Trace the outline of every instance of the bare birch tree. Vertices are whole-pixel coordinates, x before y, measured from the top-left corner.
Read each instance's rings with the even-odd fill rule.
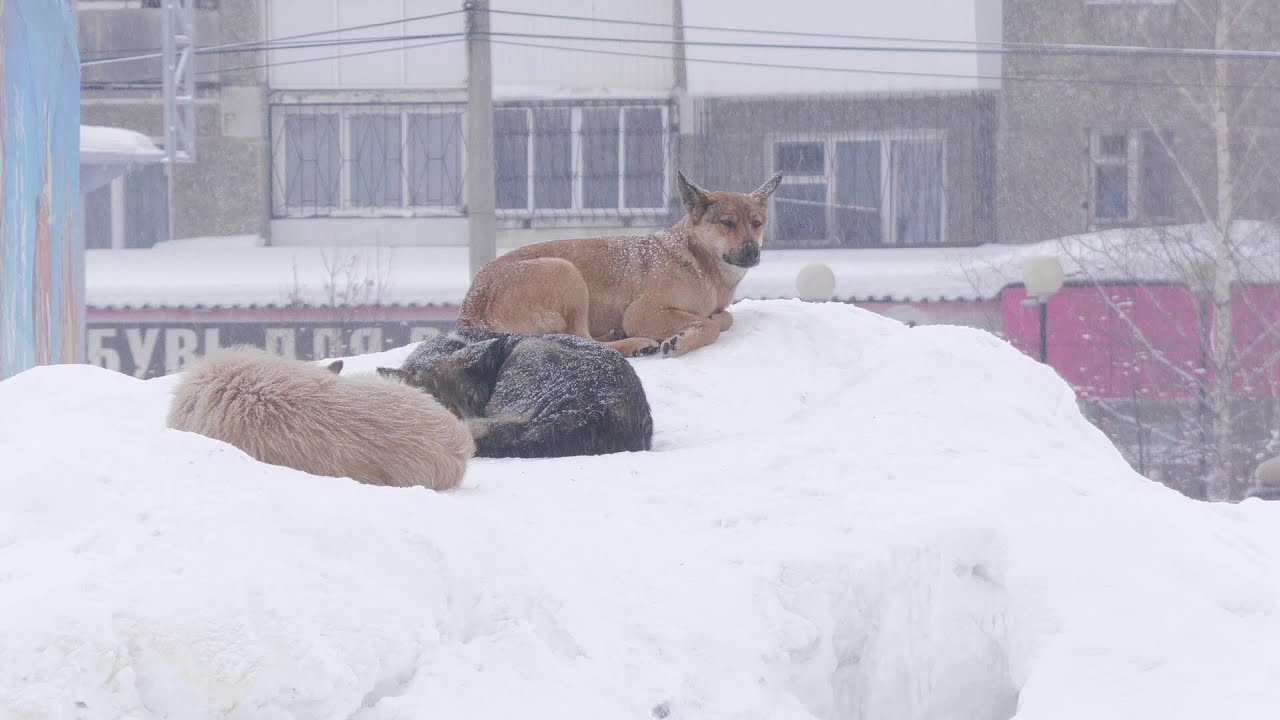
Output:
[[[1280,61],[1235,52],[1273,45],[1270,22],[1278,18],[1269,3],[1252,0],[1179,0],[1168,12],[1172,21],[1145,28],[1145,46],[1208,49],[1213,53],[1172,54],[1135,62],[1153,82],[1151,91],[1135,90],[1139,112],[1148,128],[1142,140],[1157,144],[1176,185],[1177,218],[1191,224],[1162,226],[1143,209],[1132,215],[1133,225],[1155,226],[1150,232],[1116,243],[1102,235],[1093,241],[1063,242],[1063,253],[1074,258],[1080,274],[1095,279],[1104,298],[1111,296],[1104,280],[1184,282],[1202,307],[1191,322],[1201,357],[1199,367],[1189,367],[1129,315],[1129,309],[1110,301],[1110,308],[1132,335],[1137,357],[1164,367],[1168,375],[1196,391],[1197,403],[1188,411],[1181,435],[1167,434],[1168,446],[1198,446],[1204,496],[1217,501],[1242,497],[1252,463],[1276,449],[1275,413],[1256,406],[1267,399],[1274,405],[1274,359],[1260,357],[1256,351],[1275,339],[1275,317],[1266,317],[1269,308],[1252,306],[1240,283],[1276,283],[1275,234],[1267,225],[1276,218],[1264,197],[1275,194],[1275,176],[1268,171],[1277,150],[1258,119],[1280,111],[1280,90],[1273,86]],[[1151,403],[1136,397],[1122,403],[1098,399],[1094,406],[1114,421],[1135,426],[1139,436],[1153,432]],[[1255,313],[1265,332],[1241,346],[1235,327],[1242,311]],[[1139,182],[1168,182],[1144,168]],[[1262,434],[1270,439],[1262,447],[1255,438]],[[1149,293],[1145,304],[1159,303]],[[1260,434],[1258,423],[1271,425]]]

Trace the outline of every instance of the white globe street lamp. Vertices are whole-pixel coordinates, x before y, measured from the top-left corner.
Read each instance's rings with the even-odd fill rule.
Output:
[[[800,299],[812,302],[831,300],[835,287],[835,277],[833,272],[827,264],[815,263],[803,267],[796,276],[796,288]]]
[[[1033,298],[1038,306],[1040,339],[1039,358],[1042,363],[1047,362],[1047,300],[1063,287],[1065,277],[1061,262],[1054,256],[1034,256],[1026,259],[1023,266],[1023,282],[1029,297]]]

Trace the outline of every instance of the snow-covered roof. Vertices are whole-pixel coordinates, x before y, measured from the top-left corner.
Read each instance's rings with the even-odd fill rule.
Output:
[[[689,93],[694,96],[893,92],[917,90],[971,90],[999,85],[999,55],[974,53],[979,44],[1001,40],[1000,0],[801,0],[753,3],[748,8],[739,0],[683,0]],[[757,46],[705,46],[698,43],[751,43]],[[849,47],[874,48],[859,50],[837,49]],[[924,48],[942,52],[919,52]]]
[[[765,298],[795,297],[795,276],[804,265],[823,262],[834,271],[836,299],[861,301],[910,301],[987,300],[996,298],[1004,287],[1021,283],[1024,261],[1034,256],[1052,256],[1061,260],[1067,283],[1139,282],[1144,283],[1194,283],[1207,277],[1206,263],[1213,257],[1213,234],[1205,224],[1153,228],[1113,229],[1017,245],[988,244],[974,247],[888,248],[850,250],[766,250],[761,265],[749,271],[739,288],[738,297]],[[1280,226],[1255,222],[1238,222],[1233,228],[1231,247],[1237,263],[1236,279],[1243,282],[1280,283]]]
[[[150,249],[92,250],[86,252],[86,298],[89,307],[240,307],[332,304],[338,298],[348,305],[429,305],[460,302],[469,284],[467,247],[259,247],[246,237],[238,237],[224,245],[213,238],[162,244]]]
[[[682,358],[634,360],[654,417],[654,451],[551,459],[474,459],[457,491],[373,487],[258,462],[226,443],[165,427],[176,376],[146,381],[87,365],[41,366],[0,383],[0,588],[0,694],[9,713],[21,717],[465,718],[469,720],[929,718],[1274,720],[1280,697],[1275,671],[1280,645],[1280,505],[1252,500],[1237,504],[1195,502],[1138,476],[1106,437],[1082,416],[1071,388],[1057,374],[986,332],[956,327],[911,327],[846,305],[772,301],[743,303],[731,332]],[[409,351],[405,348],[346,360],[344,375],[400,363]],[[357,437],[370,420],[347,417]]]
[[[1037,254],[1056,255],[1061,258],[1069,280],[1106,282],[1124,280],[1153,283],[1197,283],[1206,280],[1215,256],[1215,235],[1210,225],[1203,224],[1182,225],[1147,228],[1115,229],[1066,237],[1026,246]],[[1228,245],[1236,267],[1235,278],[1241,282],[1272,283],[1280,282],[1280,225],[1254,221],[1238,221],[1233,225]]]
[[[985,299],[994,297],[1006,283],[995,274],[987,271],[987,265],[1003,268],[1008,257],[1019,249],[991,245],[980,247],[954,248],[888,248],[845,250],[773,250],[766,248],[760,265],[747,273],[737,292],[739,298],[791,298],[797,295],[796,278],[801,269],[810,264],[826,264],[835,276],[834,297],[841,300],[868,301],[936,301]]]
[[[419,306],[459,304],[470,284],[467,247],[367,246],[339,248],[262,246],[256,235],[185,239],[147,249],[87,251],[87,299],[90,307],[234,307],[330,304],[335,294],[354,305]],[[990,244],[972,247],[892,248],[842,250],[765,250],[761,264],[747,273],[737,292],[737,298],[796,298],[796,276],[807,264],[824,263],[835,275],[835,299],[862,302],[932,302],[995,299],[1004,287],[1022,282],[1022,266],[1027,257],[1050,255],[1061,259],[1068,282],[1137,281],[1183,283],[1198,264],[1189,258],[1210,258],[1211,235],[1205,226],[1191,225],[1152,229],[1111,230],[1021,245]],[[1280,228],[1257,223],[1238,223],[1233,246],[1239,255],[1240,281],[1280,282]]]
[[[164,151],[155,146],[147,136],[135,131],[123,128],[86,125],[80,125],[80,156],[82,164],[125,164],[157,162],[165,156]]]
[[[165,153],[154,145],[149,138],[141,133],[123,128],[80,125],[80,193],[85,194],[103,186],[115,178],[121,176],[142,165],[163,161]]]
[[[88,250],[86,276],[88,304],[93,307],[243,307],[330,304],[331,293],[354,292],[352,304],[423,306],[459,304],[470,284],[467,247],[261,247],[256,236],[180,240],[150,249]],[[988,246],[976,248],[936,248],[815,251],[809,250],[766,250],[761,265],[749,272],[738,291],[739,298],[784,298],[796,296],[795,276],[806,264],[826,263],[836,275],[836,298],[859,300],[935,301],[994,297],[1006,280],[990,269],[1005,267],[1020,248]]]

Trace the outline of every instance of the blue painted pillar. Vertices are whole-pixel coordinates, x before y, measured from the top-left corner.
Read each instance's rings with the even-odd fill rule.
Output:
[[[79,180],[80,75],[74,0],[0,0],[0,237],[0,380],[39,364],[84,361],[84,255]]]

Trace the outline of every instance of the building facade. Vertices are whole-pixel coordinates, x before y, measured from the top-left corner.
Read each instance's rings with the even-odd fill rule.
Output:
[[[198,56],[198,162],[175,168],[175,236],[258,235],[278,245],[466,244],[466,12],[416,0],[200,0],[197,5],[197,44],[213,50]],[[525,11],[575,18],[580,9],[573,3],[496,3],[491,15],[499,245],[512,245],[565,234],[593,234],[605,228],[658,228],[668,221],[670,192],[673,63],[668,57],[585,63],[569,42],[534,48],[539,36],[582,32],[580,22],[520,15]],[[135,128],[157,138],[162,135],[158,59],[144,59],[87,67],[84,81],[86,122]],[[163,168],[154,168],[122,180],[88,200],[91,248],[149,247],[162,237]],[[91,57],[115,58],[159,45],[159,3],[81,0],[81,39]],[[671,38],[672,6],[614,2],[608,16],[637,23],[626,32],[640,39]]]
[[[777,243],[788,248],[968,244],[993,241],[997,56],[870,53],[848,70],[846,54],[817,51],[801,56],[777,46],[803,37],[814,16],[829,17],[834,30],[890,35],[916,32],[931,3],[920,0],[872,17],[832,0],[806,0],[807,14],[765,8],[770,35],[731,34],[714,24],[734,7],[722,0],[681,0],[668,3],[608,2],[584,16],[579,3],[497,2],[491,8],[498,244],[507,247],[558,237],[658,229],[680,214],[673,195],[675,167],[707,187],[751,189],[776,170],[788,176],[776,199]],[[199,161],[174,168],[176,237],[258,234],[273,245],[462,244],[466,243],[466,12],[416,0],[198,0],[198,45],[219,46],[197,57]],[[148,247],[162,237],[165,169],[155,166],[96,192],[87,201],[90,248]],[[159,60],[148,58],[85,68],[85,121],[160,134]],[[82,0],[81,38],[92,58],[115,59],[158,44],[159,2]],[[999,0],[977,0],[940,11],[925,35],[988,41],[999,37]],[[760,40],[747,62],[723,40]],[[831,64],[817,72],[793,72],[807,63]],[[902,74],[903,59],[918,72]]]
[[[999,173],[1000,239],[1005,243],[1033,242],[1107,228],[1213,222],[1218,211],[1219,190],[1217,134],[1220,122],[1231,164],[1227,174],[1234,184],[1234,219],[1272,220],[1280,197],[1280,88],[1274,79],[1276,60],[1211,58],[1178,52],[1183,48],[1280,51],[1280,39],[1272,30],[1280,21],[1280,4],[1263,2],[1243,3],[1232,0],[1084,0],[1070,2],[1007,0],[1004,9],[1005,73],[1001,104]],[[1150,53],[1070,51],[1067,45],[1154,48]]]

